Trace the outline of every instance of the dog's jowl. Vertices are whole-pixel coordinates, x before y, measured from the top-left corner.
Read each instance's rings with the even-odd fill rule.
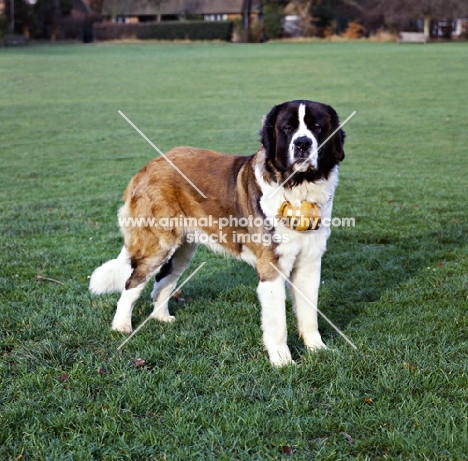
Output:
[[[253,155],[243,157],[188,147],[177,147],[166,154],[172,163],[161,157],[154,159],[132,178],[124,194],[124,203],[119,212],[119,222],[124,238],[124,245],[118,257],[97,268],[91,276],[90,289],[93,294],[121,292],[112,326],[116,331],[132,332],[132,309],[149,279],[156,277],[152,297],[154,304],[153,318],[167,322],[175,320],[169,313],[167,299],[176,286],[180,276],[189,264],[199,244],[203,244],[216,251],[234,256],[254,266],[259,280],[257,291],[262,310],[263,341],[272,364],[279,366],[292,362],[287,340],[285,301],[285,277],[289,279],[299,333],[309,350],[325,348],[318,330],[317,309],[321,262],[329,235],[334,192],[338,181],[339,164],[344,158],[344,134],[334,109],[325,104],[298,99],[275,106],[264,119],[260,134],[261,148]],[[183,176],[187,177],[203,194],[199,193]]]

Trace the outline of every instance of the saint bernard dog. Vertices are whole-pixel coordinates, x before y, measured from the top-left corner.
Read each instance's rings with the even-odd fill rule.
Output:
[[[151,317],[164,322],[174,321],[168,310],[168,298],[177,285],[177,281],[190,262],[200,242],[212,249],[241,259],[255,267],[259,281],[257,291],[261,307],[261,320],[264,345],[274,366],[281,366],[293,362],[287,342],[285,277],[289,280],[299,333],[309,351],[325,348],[318,330],[317,307],[322,255],[329,235],[334,192],[338,181],[339,164],[344,158],[344,131],[340,128],[338,115],[331,106],[307,100],[295,100],[275,106],[264,118],[260,133],[261,147],[253,156],[237,156],[189,147],[178,147],[165,154],[170,162],[161,157],[152,160],[132,178],[124,194],[124,203],[119,212],[119,223],[124,236],[124,245],[118,257],[97,268],[91,277],[89,290],[94,294],[121,292],[112,326],[114,330],[128,333],[132,331],[132,309],[150,278],[156,277],[152,297],[154,309]],[[182,175],[190,179],[191,185]]]

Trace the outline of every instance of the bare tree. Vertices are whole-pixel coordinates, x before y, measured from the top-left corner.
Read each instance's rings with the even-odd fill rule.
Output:
[[[430,23],[432,19],[452,19],[458,16],[468,15],[468,0],[341,0],[346,4],[351,5],[368,14],[381,14],[388,20],[404,17],[411,17],[415,19],[424,19],[424,32],[428,37],[430,34]]]

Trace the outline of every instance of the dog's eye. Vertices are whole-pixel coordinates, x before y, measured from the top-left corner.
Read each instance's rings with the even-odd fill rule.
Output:
[[[293,128],[292,127],[291,125],[287,125],[283,126],[283,131],[287,133],[291,132]]]
[[[314,130],[318,133],[319,133],[323,130],[322,129],[321,125],[316,123],[314,126]]]

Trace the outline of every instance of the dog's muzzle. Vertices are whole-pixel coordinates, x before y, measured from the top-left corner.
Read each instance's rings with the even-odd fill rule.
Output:
[[[308,158],[311,152],[312,142],[312,141],[309,137],[305,136],[300,136],[293,141],[295,157],[297,159],[304,159]]]

